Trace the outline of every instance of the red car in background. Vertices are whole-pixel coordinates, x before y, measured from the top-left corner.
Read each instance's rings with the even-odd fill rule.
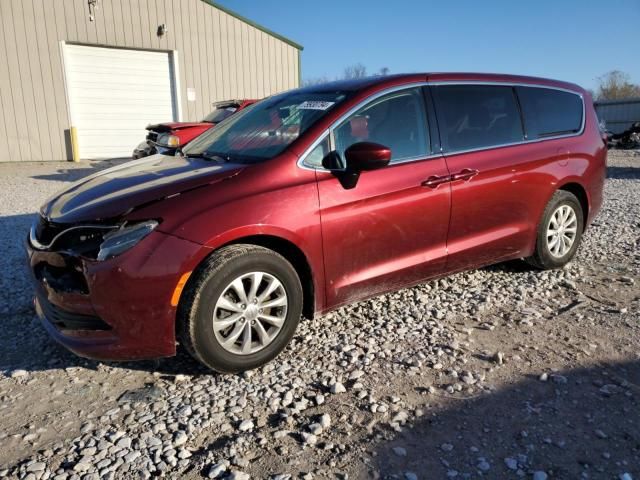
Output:
[[[200,122],[172,122],[150,125],[146,127],[149,132],[145,140],[134,149],[132,156],[135,159],[141,158],[158,153],[171,155],[175,154],[176,150],[184,146],[198,136],[230,116],[257,101],[253,99],[245,99],[243,100],[231,100],[213,103],[214,110]]]

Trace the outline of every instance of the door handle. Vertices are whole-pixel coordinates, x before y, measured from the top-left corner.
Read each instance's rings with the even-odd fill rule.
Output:
[[[465,168],[459,172],[452,175],[451,177],[451,181],[463,180],[466,181],[470,180],[473,177],[479,173],[479,171],[475,169],[473,169]]]
[[[448,176],[431,176],[426,180],[421,183],[422,186],[425,186],[431,188],[436,188],[441,184],[446,183],[451,181],[451,176],[447,175]]]

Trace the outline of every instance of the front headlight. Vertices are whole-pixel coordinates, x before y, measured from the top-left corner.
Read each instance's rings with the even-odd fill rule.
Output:
[[[112,258],[120,254],[133,247],[154,230],[157,226],[158,222],[154,220],[129,225],[108,233],[104,235],[96,260],[103,261]]]
[[[180,140],[178,136],[167,134],[160,134],[155,142],[159,145],[174,148],[180,147]]]

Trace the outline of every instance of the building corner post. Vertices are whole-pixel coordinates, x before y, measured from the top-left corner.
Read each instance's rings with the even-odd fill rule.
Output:
[[[80,160],[78,140],[77,131],[76,127],[72,126],[70,128],[70,136],[72,151],[72,161],[75,162],[79,162]]]

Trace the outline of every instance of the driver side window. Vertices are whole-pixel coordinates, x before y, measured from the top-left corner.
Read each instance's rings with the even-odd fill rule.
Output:
[[[391,149],[391,162],[394,162],[428,156],[430,143],[423,97],[420,87],[390,93],[374,100],[360,109],[334,130],[335,146],[340,159],[344,162],[344,151],[350,146],[359,142],[371,142],[381,144]]]

